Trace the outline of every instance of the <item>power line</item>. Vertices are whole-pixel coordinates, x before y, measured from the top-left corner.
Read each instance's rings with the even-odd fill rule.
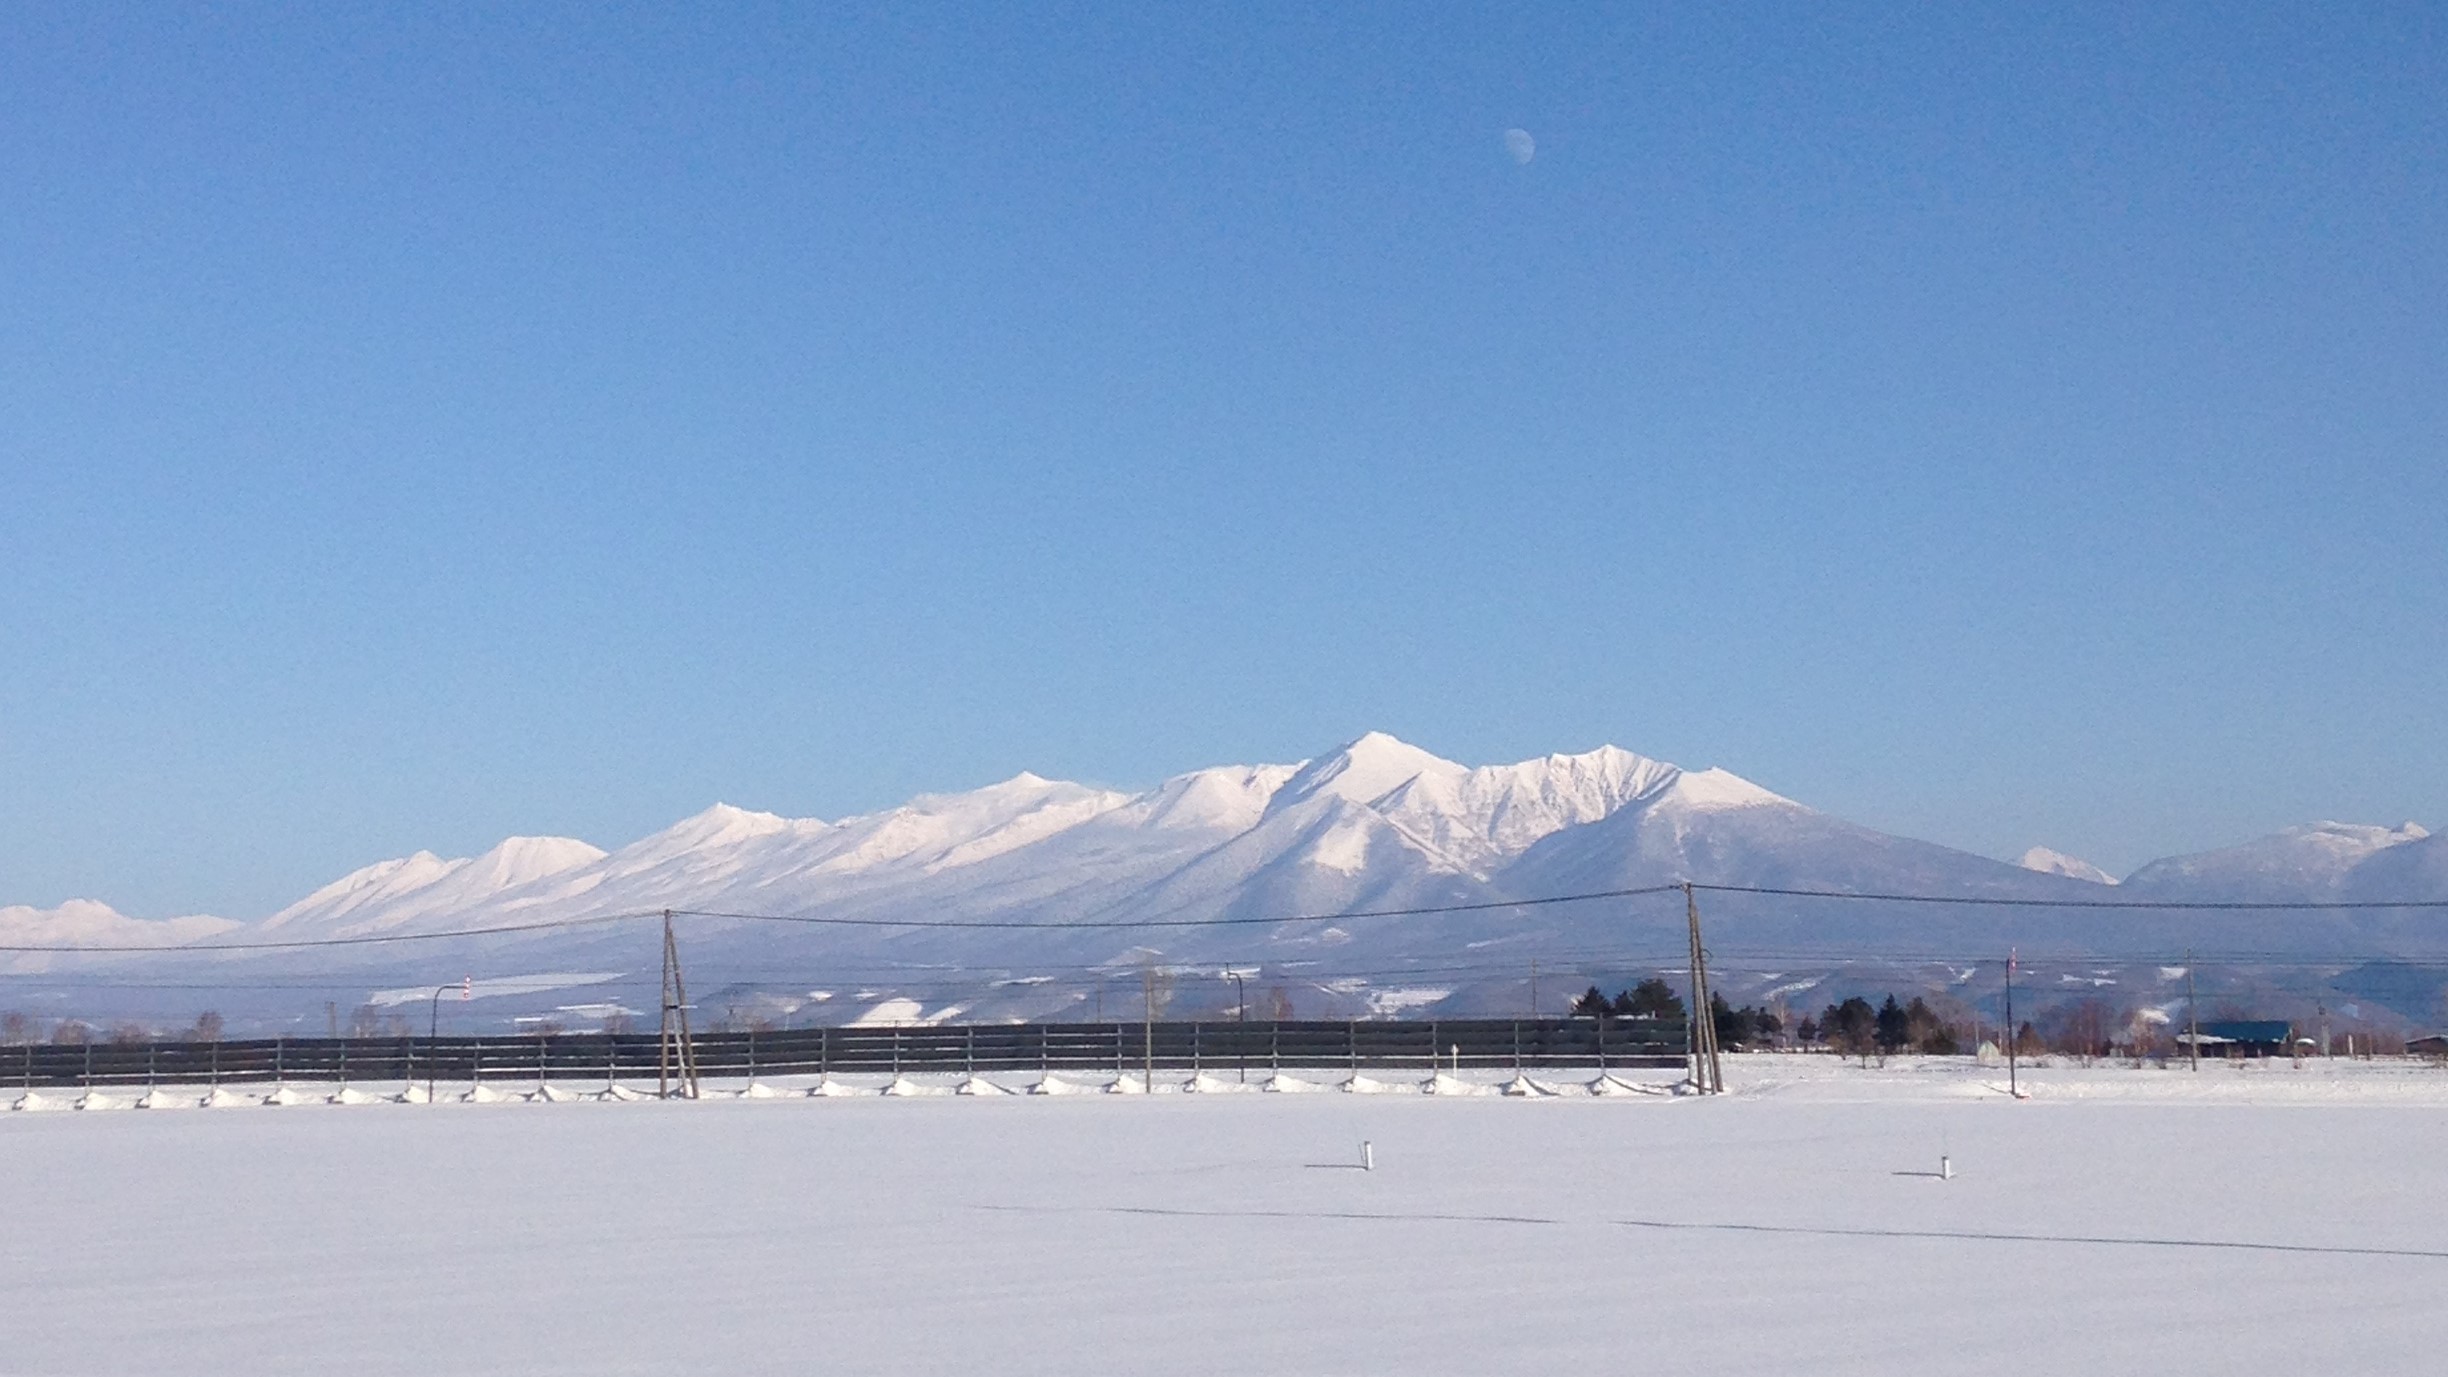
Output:
[[[1646,897],[1678,892],[1686,887],[1678,883],[1459,903],[1302,914],[1155,919],[1031,920],[993,919],[903,919],[685,909],[668,910],[672,915],[708,919],[847,928],[1021,931],[1101,931],[1168,930],[1274,926],[1474,913]],[[2177,900],[2110,900],[1916,894],[1692,882],[1690,889],[1712,893],[1860,902],[2051,909],[2183,912],[2220,911],[2305,912],[2414,910],[2448,910],[2448,899],[2422,900],[2185,901]],[[0,944],[0,954],[108,956],[172,953],[242,953],[359,947],[480,938],[600,926],[659,918],[666,910],[625,912],[487,927],[272,941],[214,941],[96,946],[61,944]]]
[[[2175,911],[2276,911],[2287,912],[2407,909],[2448,909],[2448,899],[2387,901],[2209,901],[2060,899],[1989,896],[1946,896],[1715,884],[1694,882],[1691,888],[1707,892],[1901,903],[2043,908]]]
[[[1129,930],[1261,926],[1465,913],[1647,896],[1679,891],[1681,886],[1671,884],[1550,896],[1399,908],[1345,911],[1317,914],[1170,919],[1021,921],[981,919],[914,920],[674,909],[679,916],[846,927],[1005,930]]]

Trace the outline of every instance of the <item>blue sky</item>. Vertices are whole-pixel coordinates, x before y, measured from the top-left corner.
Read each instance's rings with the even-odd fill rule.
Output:
[[[131,912],[260,914],[355,865],[422,847],[463,855],[515,831],[624,842],[717,800],[827,817],[1030,771],[1127,786],[1220,761],[1298,758],[1375,727],[1473,764],[1613,743],[1690,765],[1718,764],[1853,819],[1997,855],[2043,841],[2116,868],[2317,817],[2448,823],[2448,15],[2436,7],[1038,7],[34,7],[0,14],[0,902],[101,897]]]

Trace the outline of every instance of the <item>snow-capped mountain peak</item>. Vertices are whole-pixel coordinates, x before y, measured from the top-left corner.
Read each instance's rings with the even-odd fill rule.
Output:
[[[2107,885],[2117,884],[2116,878],[2098,867],[2080,859],[2044,846],[2033,846],[2020,856],[2016,862],[2021,868],[2039,873],[2057,875]]]
[[[1327,794],[1361,804],[1370,804],[1422,776],[1459,776],[1469,774],[1469,769],[1381,732],[1371,731],[1336,751],[1305,763],[1276,793],[1269,808],[1276,811]]]

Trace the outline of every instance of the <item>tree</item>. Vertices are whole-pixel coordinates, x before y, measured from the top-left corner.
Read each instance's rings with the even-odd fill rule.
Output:
[[[1910,1040],[1909,1017],[1903,1008],[1890,993],[1875,1014],[1875,1041],[1882,1054],[1891,1054],[1902,1049]]]
[[[1638,982],[1628,993],[1618,995],[1614,1012],[1622,1017],[1656,1018],[1684,1020],[1688,1012],[1684,1002],[1667,982],[1661,978],[1651,977]]]
[[[1819,1043],[1821,1030],[1817,1021],[1806,1015],[1796,1027],[1797,1038],[1806,1046]]]
[[[1569,1014],[1573,1017],[1598,1018],[1613,1012],[1613,1006],[1601,992],[1598,986],[1593,985],[1570,1005]]]
[[[1841,1055],[1855,1055],[1865,1059],[1876,1048],[1877,1014],[1864,998],[1853,996],[1824,1010],[1819,1021],[1819,1031],[1831,1048]]]
[[[1904,1010],[1908,1044],[1918,1052],[1929,1055],[1949,1056],[1958,1054],[1960,1046],[1956,1033],[1922,997],[1916,995]]]
[[[225,1022],[217,1011],[206,1010],[197,1017],[190,1034],[190,1040],[204,1042],[217,1042],[221,1040]]]
[[[11,1045],[27,1043],[33,1039],[33,1021],[21,1011],[0,1012],[0,1041]]]
[[[1712,1019],[1720,1045],[1747,1047],[1772,1040],[1781,1027],[1781,1021],[1771,1012],[1751,1006],[1731,1007],[1721,994],[1711,992]]]

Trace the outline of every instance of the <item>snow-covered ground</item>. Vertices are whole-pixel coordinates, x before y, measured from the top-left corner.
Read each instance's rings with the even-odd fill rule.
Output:
[[[2425,1371],[2448,1342],[2448,1072],[2411,1063],[2031,1069],[2023,1102],[2002,1095],[2003,1069],[1905,1060],[1866,1070],[1819,1058],[1732,1058],[1729,1097],[1274,1094],[721,1098],[699,1103],[253,1104],[230,1110],[0,1114],[0,1371],[38,1373],[814,1372],[1502,1373],[1591,1368],[1845,1372]]]

